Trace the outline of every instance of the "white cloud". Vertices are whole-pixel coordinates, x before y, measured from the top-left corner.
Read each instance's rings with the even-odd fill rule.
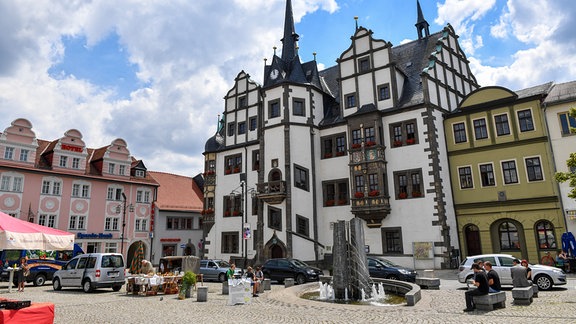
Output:
[[[89,147],[101,147],[119,137],[125,139],[132,154],[139,159],[143,159],[149,169],[193,176],[203,169],[203,152],[205,141],[215,132],[218,114],[224,110],[223,97],[232,86],[235,76],[243,70],[259,81],[263,67],[263,57],[271,58],[273,45],[280,48],[284,17],[284,1],[254,0],[182,1],[147,1],[129,0],[117,2],[104,1],[82,2],[14,0],[0,2],[0,74],[0,127],[8,127],[16,118],[26,118],[30,120],[38,137],[47,140],[59,139],[69,128],[79,129]],[[71,76],[61,75],[56,79],[49,76],[47,70],[65,57],[62,37],[85,37],[88,47],[95,46],[112,33],[117,33],[123,51],[137,68],[137,77],[147,86],[133,92],[128,99],[116,100],[113,91]],[[338,6],[335,0],[293,0],[293,9],[296,21],[315,10],[336,11]]]

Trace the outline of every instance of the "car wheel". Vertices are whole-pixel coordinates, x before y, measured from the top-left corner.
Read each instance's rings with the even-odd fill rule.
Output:
[[[82,287],[84,292],[87,293],[89,293],[93,291],[93,288],[91,283],[90,280],[85,280],[83,283]]]
[[[553,284],[552,280],[549,276],[545,275],[540,275],[535,278],[535,281],[540,291],[541,290],[549,290],[552,288]]]
[[[45,274],[44,276],[43,274],[38,274],[34,279],[33,284],[35,286],[43,286],[45,284],[46,280]]]
[[[114,292],[115,292],[119,291],[122,287],[122,285],[115,285],[117,286],[113,286],[112,288]]]
[[[300,275],[297,275],[296,279],[296,283],[299,284],[304,284],[306,281],[306,277],[302,274],[298,274]]]
[[[62,289],[62,288],[59,278],[54,278],[53,281],[53,289],[56,291],[58,291]]]
[[[224,273],[220,273],[218,276],[218,281],[220,282],[224,282],[226,279],[226,274]]]

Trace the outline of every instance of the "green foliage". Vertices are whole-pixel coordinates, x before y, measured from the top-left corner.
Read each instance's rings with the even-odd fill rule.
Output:
[[[196,279],[197,281],[196,274],[190,271],[186,271],[183,277],[182,278],[182,282],[183,286],[188,287],[190,287],[196,284]]]
[[[572,189],[567,196],[576,200],[576,172],[568,171],[570,172],[557,172],[555,175],[555,180],[561,183],[567,182]],[[571,153],[568,160],[567,159],[566,164],[570,170],[576,170],[576,153]],[[576,114],[576,109],[572,108],[571,111],[571,115],[574,109],[574,114]]]

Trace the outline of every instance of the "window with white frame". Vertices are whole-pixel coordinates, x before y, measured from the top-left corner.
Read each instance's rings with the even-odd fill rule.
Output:
[[[138,177],[142,178],[145,177],[145,171],[143,170],[135,170],[135,176]]]
[[[108,173],[110,174],[114,174],[115,172],[115,163],[109,163],[108,166]]]
[[[20,174],[8,172],[3,174],[0,181],[0,191],[2,191],[23,192],[23,178]]]
[[[72,197],[79,197],[80,195],[81,185],[76,183],[77,184],[73,184],[72,189]]]
[[[79,169],[80,167],[80,158],[78,158],[74,157],[73,159],[72,157],[72,168],[75,169]]]
[[[126,166],[124,165],[119,165],[119,175],[125,175],[126,170]]]
[[[143,218],[137,218],[135,221],[135,231],[140,232],[146,232],[147,230],[147,219]]]
[[[543,176],[541,164],[540,159],[539,157],[533,157],[525,159],[527,176],[528,176],[528,181],[539,181],[543,180]]]
[[[118,252],[117,243],[115,242],[106,242],[105,245],[104,252],[107,253],[116,253]]]
[[[60,156],[59,166],[64,168],[68,166],[67,165],[68,157],[66,156]]]
[[[495,186],[495,181],[493,165],[491,163],[489,164],[483,164],[479,165],[481,182],[483,187],[490,186]]]
[[[113,186],[107,188],[107,200],[113,200],[120,201],[122,197],[122,192],[123,192],[122,188],[121,188]]]
[[[14,147],[6,147],[5,150],[4,155],[4,159],[11,160],[13,159],[14,151]]]
[[[502,114],[498,115],[495,115],[494,117],[496,132],[498,136],[502,136],[511,134],[510,133],[510,129],[508,119],[508,115],[506,114]]]
[[[105,223],[104,230],[107,231],[118,231],[119,229],[119,224],[120,220],[119,217],[111,216],[113,217],[106,217],[105,219]]]
[[[470,166],[464,166],[466,167],[462,167],[458,168],[459,177],[460,181],[460,185],[461,189],[464,189],[473,188],[473,183],[472,170]]]
[[[27,162],[28,160],[29,152],[31,152],[27,149],[21,149],[20,152],[19,160],[23,162]]]
[[[60,195],[61,193],[61,181],[58,179],[53,179],[47,178],[42,181],[42,184],[41,193],[45,195]]]
[[[71,215],[69,220],[69,224],[68,228],[71,230],[78,230],[85,229],[85,216],[77,215]]]
[[[40,225],[49,227],[54,228],[55,226],[56,219],[56,215],[50,214],[40,214],[38,218],[38,224]]]
[[[504,183],[507,184],[511,184],[518,183],[518,179],[516,167],[516,161],[512,160],[510,161],[505,161],[501,162],[502,164],[502,170],[504,178]]]

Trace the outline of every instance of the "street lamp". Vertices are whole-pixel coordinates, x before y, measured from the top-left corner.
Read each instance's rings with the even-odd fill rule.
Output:
[[[130,212],[134,212],[134,206],[131,204],[127,206],[127,198],[124,192],[122,192],[123,204],[123,206],[119,205],[116,207],[116,213],[118,213],[118,215],[121,211],[123,215],[122,223],[121,244],[121,254],[123,254],[124,241],[125,235],[126,215],[126,208],[128,207]]]

